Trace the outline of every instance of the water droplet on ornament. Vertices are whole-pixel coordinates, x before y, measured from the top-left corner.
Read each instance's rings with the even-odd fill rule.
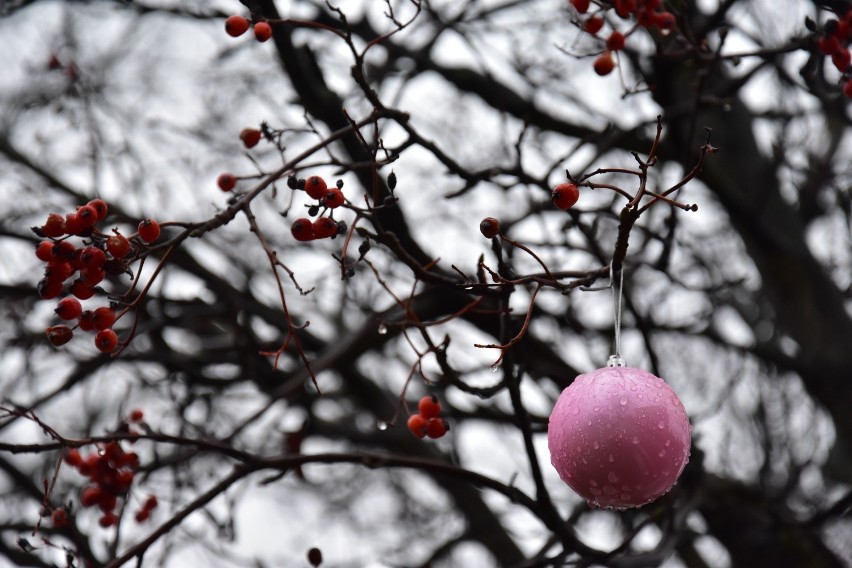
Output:
[[[662,420],[658,422],[658,427],[659,429],[663,429],[665,425],[663,421]]]
[[[664,457],[666,453],[665,450],[661,450],[658,455],[660,456],[658,457]]]
[[[667,447],[669,447],[671,445],[671,441],[670,440],[666,440],[665,445]]]
[[[627,404],[627,400],[626,397],[622,397],[620,400],[620,404],[621,406],[625,406]]]
[[[634,436],[632,442],[634,444],[639,444],[639,438],[636,436]]]
[[[386,335],[388,333],[388,329],[384,323],[380,323],[377,330],[378,334],[382,335]]]
[[[631,499],[631,494],[629,493],[623,492],[622,494],[621,492],[620,498],[622,501],[627,502]]]
[[[574,416],[579,414],[579,408],[575,407],[573,411]]]
[[[599,412],[601,408],[598,406],[594,407],[594,409],[595,412]]]
[[[596,440],[593,444],[594,449],[599,449],[600,447],[600,445]]]
[[[381,431],[384,431],[388,429],[388,423],[384,421],[378,421],[376,424],[377,429]]]
[[[490,371],[493,373],[496,373],[500,368],[500,367],[499,363],[496,363],[490,367]]]
[[[609,482],[615,483],[619,480],[615,472],[610,471],[607,478]]]
[[[614,462],[614,458],[613,454],[609,454],[608,459],[610,463]]]
[[[594,480],[593,479],[589,481],[590,486],[593,487],[597,487],[598,485],[598,483]]]

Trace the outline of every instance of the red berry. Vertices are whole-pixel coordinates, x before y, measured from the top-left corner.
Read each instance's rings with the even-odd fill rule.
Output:
[[[602,18],[597,16],[592,16],[584,23],[583,30],[592,35],[596,35],[600,30],[603,26],[604,22]]]
[[[843,85],[842,90],[845,96],[851,98],[852,98],[852,79],[848,79],[850,80],[845,81]]]
[[[107,215],[108,211],[108,207],[106,203],[103,199],[98,198],[90,201],[87,205],[94,208],[97,213],[97,220],[100,221],[104,219]]]
[[[67,241],[60,241],[55,244],[51,251],[53,258],[68,261],[73,259],[77,251],[76,247],[71,243]]]
[[[246,148],[252,148],[258,144],[261,138],[262,134],[260,130],[252,128],[246,128],[241,131],[239,136],[243,143]]]
[[[637,11],[636,15],[637,25],[644,27],[649,27],[655,24],[655,15],[653,11],[646,6],[646,7]]]
[[[55,310],[56,315],[61,319],[66,320],[70,320],[78,318],[82,313],[82,307],[78,299],[74,297],[66,297],[59,301]]]
[[[46,222],[40,229],[44,236],[55,238],[64,235],[66,231],[65,226],[65,220],[63,216],[55,213],[49,214]]]
[[[337,234],[338,226],[336,221],[328,217],[321,217],[312,222],[312,227],[314,238],[325,238],[333,236]]]
[[[437,398],[433,396],[424,396],[419,400],[418,407],[419,412],[424,418],[429,419],[435,418],[439,416],[441,412],[441,405]]]
[[[314,547],[309,549],[307,553],[307,558],[312,567],[316,567],[320,566],[323,561],[322,551],[318,548]]]
[[[102,250],[94,246],[90,246],[82,249],[80,257],[80,263],[84,268],[102,267],[106,259],[106,253]]]
[[[571,0],[571,3],[577,11],[581,14],[585,14],[588,10],[590,6],[590,0]]]
[[[313,230],[313,225],[309,218],[300,218],[293,222],[291,226],[291,234],[299,241],[309,241],[314,239],[315,237]]]
[[[552,201],[555,206],[561,209],[566,210],[572,207],[577,201],[579,197],[579,191],[576,185],[571,183],[562,183],[555,187],[552,193]]]
[[[328,207],[332,209],[336,208],[342,205],[345,201],[343,193],[341,190],[335,187],[328,189],[323,199],[323,204]]]
[[[255,24],[254,29],[254,34],[256,39],[260,42],[264,42],[270,39],[272,35],[272,29],[269,23],[262,21]]]
[[[44,240],[39,243],[36,248],[36,257],[44,262],[48,262],[51,258],[52,250],[54,246],[54,242],[49,240]]]
[[[124,235],[116,234],[109,237],[106,242],[107,249],[112,256],[116,258],[124,258],[130,252],[131,246],[130,242]]]
[[[100,501],[102,490],[97,486],[88,486],[81,492],[80,501],[81,505],[86,508],[91,507],[99,503]]]
[[[69,342],[73,336],[73,332],[70,327],[63,325],[54,326],[48,327],[45,332],[48,340],[53,346],[60,346]]]
[[[78,221],[84,229],[88,229],[94,226],[98,219],[98,212],[96,208],[90,205],[85,205],[78,208],[76,213]]]
[[[114,525],[118,523],[118,517],[114,513],[110,511],[105,513],[99,520],[99,525],[104,528],[107,528]]]
[[[594,72],[603,77],[613,71],[615,64],[613,57],[609,51],[606,51],[598,56],[593,63]]]
[[[97,454],[91,454],[84,459],[83,463],[78,466],[78,470],[80,474],[87,477],[91,477],[100,462],[100,456]],[[85,504],[86,492],[84,491],[81,495],[81,502],[83,502],[84,506],[92,506]],[[99,499],[100,497],[100,490],[94,495]],[[97,499],[96,501],[93,503],[97,503]]]
[[[219,188],[223,191],[227,192],[232,190],[235,186],[237,181],[236,177],[230,173],[222,173],[217,179],[217,184]]]
[[[156,240],[160,234],[160,226],[158,222],[150,218],[146,218],[139,223],[138,230],[139,237],[146,243],[150,243]]]
[[[79,299],[84,300],[91,298],[95,293],[94,285],[89,284],[85,279],[79,278],[73,282],[69,288],[69,292]]]
[[[327,185],[324,179],[318,176],[311,176],[305,180],[305,190],[310,197],[314,199],[321,199],[326,195]]]
[[[103,457],[110,463],[114,465],[119,464],[123,458],[124,454],[123,450],[118,442],[108,442],[104,448]]]
[[[818,47],[822,53],[830,56],[837,52],[841,47],[839,39],[834,35],[829,35],[821,38],[818,42]]]
[[[111,329],[105,329],[100,331],[99,331],[95,337],[95,344],[98,350],[105,353],[111,352],[116,348],[118,341],[117,334]]]
[[[831,56],[832,62],[837,69],[841,72],[846,72],[850,65],[850,62],[852,62],[852,56],[847,48],[841,47]]]
[[[45,278],[62,282],[74,273],[75,271],[71,263],[55,259],[51,259],[45,268],[44,273]]]
[[[63,458],[65,462],[69,465],[76,468],[80,466],[83,462],[82,456],[77,448],[69,448],[65,453]]]
[[[625,42],[625,37],[621,32],[617,31],[613,31],[610,35],[606,42],[606,46],[608,50],[613,51],[618,51],[624,48]]]
[[[479,227],[481,234],[487,238],[492,238],[497,236],[500,232],[500,225],[499,221],[495,218],[491,217],[485,217],[480,223]]]
[[[129,422],[141,422],[144,417],[144,412],[140,409],[133,409],[129,414]]]
[[[119,471],[116,477],[116,488],[119,493],[124,494],[129,490],[135,477],[134,471],[124,469]]]
[[[143,509],[136,512],[134,518],[137,523],[141,523],[147,520],[150,516],[150,510]]]
[[[64,527],[68,520],[67,511],[63,508],[59,508],[55,509],[51,515],[51,521],[54,527],[59,528]]]
[[[86,227],[82,221],[81,221],[76,213],[71,213],[66,215],[64,223],[66,233],[72,235],[81,235],[86,231]]]
[[[432,418],[428,421],[427,432],[428,438],[436,439],[444,436],[449,429],[447,422],[441,418]]]
[[[148,510],[152,510],[158,506],[158,498],[154,495],[149,495],[146,500],[143,504],[143,509]]]
[[[106,306],[102,306],[95,309],[92,316],[92,324],[94,329],[101,330],[105,330],[108,328],[112,327],[116,320],[116,316],[115,311],[111,308]]]
[[[653,21],[654,25],[662,30],[668,31],[674,28],[676,24],[676,20],[674,15],[670,12],[665,11],[656,13],[653,17]]]
[[[98,266],[83,269],[81,272],[81,277],[85,284],[94,287],[104,279],[106,275],[106,273],[103,267]]]
[[[635,10],[635,0],[615,0],[614,5],[616,13],[621,18],[625,19],[629,18],[631,13]]]
[[[60,295],[63,290],[63,281],[51,278],[42,278],[37,285],[37,291],[42,299],[51,299]]]
[[[100,496],[98,504],[99,508],[105,513],[113,511],[117,505],[117,498],[115,494],[107,491],[103,491]]]
[[[428,431],[428,419],[419,414],[413,414],[408,418],[407,425],[408,429],[418,438],[424,438]]]
[[[249,29],[250,25],[249,20],[241,16],[236,15],[232,15],[225,20],[225,30],[227,34],[233,37],[237,37],[245,33]]]
[[[139,465],[139,459],[138,455],[134,452],[128,452],[124,454],[123,465],[132,469],[136,469]]]

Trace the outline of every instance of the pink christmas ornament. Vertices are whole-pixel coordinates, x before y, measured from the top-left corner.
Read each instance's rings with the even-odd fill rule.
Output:
[[[663,380],[644,370],[629,367],[611,366],[581,375],[561,393],[550,416],[548,432],[548,443],[552,463],[562,479],[593,506],[620,508],[637,507],[653,501],[670,490],[684,469],[690,454],[691,429],[685,409],[676,394]]]

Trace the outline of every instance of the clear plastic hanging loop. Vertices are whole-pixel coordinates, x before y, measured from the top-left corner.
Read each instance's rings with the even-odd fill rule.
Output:
[[[626,365],[620,351],[621,347],[620,341],[622,317],[623,291],[623,267],[619,267],[617,277],[612,263],[609,264],[609,283],[603,286],[591,287],[580,287],[584,291],[600,291],[612,289],[613,301],[614,323],[614,354],[610,356],[607,362],[607,367],[624,367]]]
[[[617,277],[614,273],[613,265],[610,264],[610,276],[612,287],[614,318],[614,347],[615,353],[611,355],[607,362],[607,367],[624,367],[625,363],[621,355],[621,345],[620,341],[622,317],[623,285],[623,268],[619,268]]]

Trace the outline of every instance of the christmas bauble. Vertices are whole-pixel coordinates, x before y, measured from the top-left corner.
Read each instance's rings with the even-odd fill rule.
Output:
[[[670,490],[682,472],[689,458],[691,438],[691,427],[683,405],[677,395],[661,378],[641,369],[615,366],[603,368],[579,376],[560,395],[550,416],[548,431],[548,442],[552,463],[562,479],[593,506],[618,508],[637,507],[653,501]]]

